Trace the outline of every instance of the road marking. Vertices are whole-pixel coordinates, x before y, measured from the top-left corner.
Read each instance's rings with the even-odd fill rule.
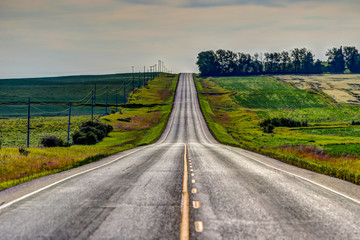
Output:
[[[191,176],[194,176],[194,173],[191,173]]]
[[[200,201],[193,201],[193,208],[198,209],[196,208],[201,208],[201,204]]]
[[[170,132],[171,127],[172,128],[175,117],[175,113],[178,109],[178,103],[175,103],[176,94],[175,93],[174,100],[173,108],[172,110],[169,121],[170,121],[169,127],[166,126],[166,128],[164,132],[160,137],[156,143],[152,144],[149,145],[142,148],[140,147],[135,148],[136,150],[129,152],[129,153],[122,156],[118,157],[111,161],[93,168],[75,174],[48,185],[44,187],[27,194],[0,206],[0,210],[1,210],[10,206],[17,202],[18,202],[29,197],[47,189],[58,184],[66,181],[80,175],[90,172],[109,165],[125,157],[137,152],[157,145],[161,145],[167,138]],[[177,87],[180,80],[180,76],[179,74],[178,84],[177,82]]]
[[[195,188],[194,188],[190,191],[194,194],[198,192],[199,191]]]
[[[188,184],[188,179],[187,160],[187,147],[185,143],[184,152],[184,162],[183,181],[182,204],[181,222],[180,237],[181,240],[188,240],[189,238],[189,203]]]
[[[195,183],[195,180],[193,179],[192,178],[191,183]]]
[[[80,175],[90,172],[109,165],[121,159],[139,151],[150,147],[155,145],[149,145],[147,146],[130,152],[111,161],[93,168],[75,174],[58,181],[48,185],[44,187],[34,191],[30,193],[18,198],[10,202],[0,206],[0,210],[1,210],[10,206],[17,202],[18,202],[29,197],[47,189],[58,184],[66,181]]]
[[[204,228],[203,226],[203,222],[201,221],[195,221],[195,231],[198,232],[203,232]]]
[[[306,178],[296,174],[290,172],[273,166],[265,163],[252,157],[248,155],[229,148],[230,147],[225,147],[229,150],[237,153],[245,157],[253,160],[263,165],[268,167],[293,176],[303,180],[320,187],[325,189],[336,194],[341,196],[354,202],[358,204],[360,204],[360,201],[344,194],[332,189],[328,187],[318,183]],[[268,156],[262,155],[263,156],[267,157]]]
[[[191,173],[193,170],[194,169],[190,169]]]

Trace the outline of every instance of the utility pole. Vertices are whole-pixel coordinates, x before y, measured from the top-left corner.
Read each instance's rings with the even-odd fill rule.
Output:
[[[68,129],[67,140],[68,145],[69,143],[70,130],[71,118],[71,101],[69,104],[69,110],[68,125]]]
[[[134,66],[132,66],[132,79],[133,87],[132,91],[134,92],[135,88],[134,77]]]
[[[125,109],[126,106],[126,87],[124,84],[123,93],[123,103]]]
[[[115,97],[116,103],[116,107],[115,114],[117,112],[118,106],[117,108],[118,100],[118,94],[116,93]]]
[[[107,115],[108,111],[107,113],[108,99],[108,85],[106,88],[106,104],[105,115]]]
[[[138,77],[138,88],[142,87],[141,86],[140,82],[140,78],[141,72],[139,70]]]
[[[144,70],[143,83],[143,87],[145,87],[146,75],[146,68],[144,65]]]
[[[30,132],[30,97],[28,97],[28,117],[27,132],[27,148],[29,148]]]
[[[94,103],[96,106],[96,84],[95,82],[94,91]]]
[[[94,90],[92,90],[92,101],[91,116],[91,121],[93,124],[93,119],[94,105]]]

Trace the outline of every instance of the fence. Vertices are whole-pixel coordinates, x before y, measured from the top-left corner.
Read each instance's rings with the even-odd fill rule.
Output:
[[[30,144],[32,117],[53,117],[58,116],[69,117],[66,119],[67,125],[66,130],[67,134],[66,139],[70,143],[70,137],[72,116],[81,116],[86,115],[94,121],[94,115],[105,115],[112,111],[117,112],[120,106],[126,107],[127,98],[135,88],[140,88],[146,85],[148,81],[154,78],[158,73],[147,74],[144,70],[144,73],[132,74],[123,74],[96,76],[83,76],[51,78],[14,80],[0,80],[0,119],[0,139],[2,139],[3,145],[11,146],[26,142],[28,148]],[[21,118],[20,125],[24,125],[24,120],[28,121],[26,126],[14,127],[13,134],[4,133],[1,128],[5,128],[4,118]],[[7,141],[10,135],[16,137],[21,137],[23,141],[18,139],[13,141]],[[24,139],[24,131],[26,131],[26,140]],[[30,145],[39,145],[34,142]],[[17,130],[19,134],[14,134]],[[37,125],[41,124],[37,121]]]

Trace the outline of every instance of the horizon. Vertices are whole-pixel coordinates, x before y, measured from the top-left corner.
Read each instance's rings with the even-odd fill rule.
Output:
[[[36,0],[29,2],[22,0],[9,1],[5,0],[0,3],[1,34],[0,79],[19,78],[32,78],[81,75],[99,75],[131,72],[133,65],[136,72],[156,63],[159,59],[165,62],[166,67],[174,72],[199,72],[195,64],[197,55],[200,51],[221,49],[252,54],[265,52],[288,51],[296,47],[300,48],[305,47],[313,52],[321,61],[326,60],[325,54],[328,48],[344,46],[356,46],[359,50],[360,26],[356,23],[360,22],[360,2],[353,0],[338,1],[306,0],[280,0],[276,1],[262,0],[253,1],[243,0],[226,0],[219,3],[213,0],[204,0],[200,1],[182,0],[173,1],[167,0],[149,2],[142,0],[133,1],[125,0],[105,0],[100,3],[93,0],[80,0],[75,2],[70,0],[62,0],[54,2],[49,0]]]

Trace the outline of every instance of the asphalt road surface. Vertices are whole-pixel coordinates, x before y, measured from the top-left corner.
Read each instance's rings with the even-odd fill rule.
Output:
[[[218,144],[213,138],[207,128],[199,108],[196,91],[191,74],[181,74],[173,111],[166,129],[158,142],[152,145],[117,154],[97,163],[56,175],[47,177],[0,192],[0,239],[179,239],[181,222],[188,222],[190,227],[190,239],[360,239],[360,186],[329,177],[303,170],[251,152]],[[184,218],[182,212],[183,200],[184,160],[185,143],[187,148],[188,187],[189,191],[189,219]]]

